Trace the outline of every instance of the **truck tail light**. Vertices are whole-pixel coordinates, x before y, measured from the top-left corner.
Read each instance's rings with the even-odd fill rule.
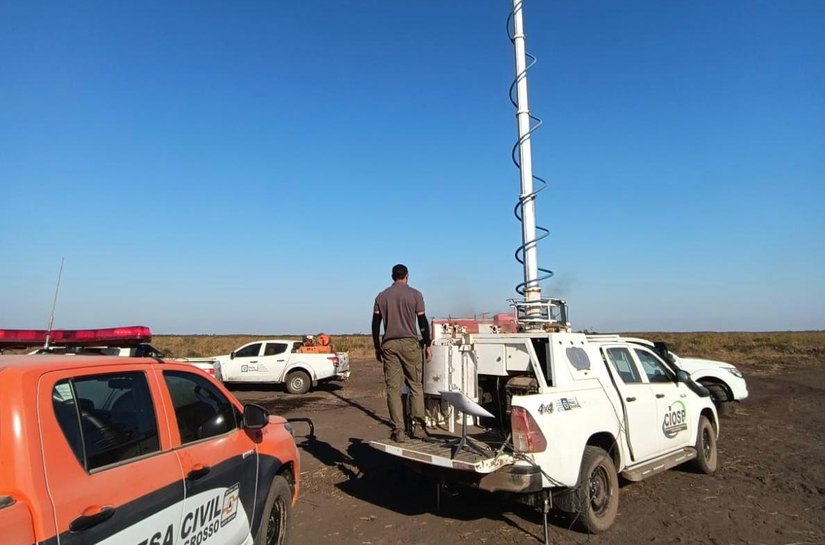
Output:
[[[547,442],[537,423],[531,414],[524,407],[513,406],[511,413],[511,424],[513,445],[515,451],[528,453],[543,452],[547,447]]]
[[[206,369],[207,374],[208,374],[213,377],[215,377],[216,373],[214,368],[210,368]]]
[[[336,356],[330,356],[326,359],[330,360],[335,367],[339,366],[340,362],[339,358],[336,354]]]

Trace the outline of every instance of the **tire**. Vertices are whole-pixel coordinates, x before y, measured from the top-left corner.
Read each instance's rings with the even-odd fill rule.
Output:
[[[604,532],[614,523],[618,511],[619,497],[619,488],[618,477],[612,458],[602,449],[595,446],[585,446],[576,494],[576,504],[578,509],[575,515],[575,522],[580,530],[593,534]]]
[[[278,475],[273,480],[264,507],[261,524],[255,540],[255,545],[282,545],[286,544],[290,534],[292,501],[292,492],[284,476]]]
[[[713,402],[717,409],[717,413],[721,416],[729,416],[732,412],[732,408],[733,402],[726,388],[721,384],[713,382],[700,382],[700,384],[709,390]]]
[[[712,474],[716,471],[718,462],[717,441],[716,433],[714,428],[708,419],[703,414],[699,419],[698,431],[695,446],[697,452],[697,456],[693,464],[694,469],[698,472],[706,474]]]
[[[311,384],[310,376],[304,371],[298,370],[288,373],[286,379],[286,388],[289,393],[294,394],[304,394],[309,391]]]

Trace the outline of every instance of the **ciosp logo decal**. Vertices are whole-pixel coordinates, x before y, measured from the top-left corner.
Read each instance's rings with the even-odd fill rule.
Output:
[[[684,404],[680,401],[676,401],[670,405],[663,419],[662,428],[664,435],[668,438],[672,438],[681,432],[687,430],[687,414]]]

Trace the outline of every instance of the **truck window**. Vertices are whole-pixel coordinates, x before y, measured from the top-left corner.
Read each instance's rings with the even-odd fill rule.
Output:
[[[287,347],[287,343],[266,343],[264,355],[269,356],[275,355],[286,352]]]
[[[152,400],[145,375],[139,372],[130,372],[80,377],[64,380],[55,385],[52,395],[53,405],[59,425],[79,462],[89,471],[159,451],[158,429]]]
[[[551,366],[548,364],[549,340],[546,336],[541,338],[533,338],[532,341],[533,346],[539,361],[538,362],[541,368],[548,386],[553,386],[553,379]]]
[[[645,373],[647,375],[649,382],[654,383],[671,382],[675,380],[674,376],[664,363],[653,354],[645,350],[636,348],[635,352],[641,363]]]
[[[80,417],[78,413],[73,390],[70,381],[63,381],[55,385],[52,395],[53,406],[58,423],[64,435],[79,463],[85,467],[85,463],[82,442]]]
[[[168,371],[163,374],[172,399],[182,444],[186,444],[222,434],[237,428],[239,420],[238,412],[227,398],[205,378],[188,372]]]
[[[254,343],[256,344],[249,345],[239,350],[235,354],[235,358],[242,357],[254,357],[258,356],[261,348],[261,343]]]
[[[641,378],[637,369],[632,360],[632,356],[627,348],[619,347],[615,348],[608,348],[606,351],[610,362],[623,382],[627,384],[641,382]]]

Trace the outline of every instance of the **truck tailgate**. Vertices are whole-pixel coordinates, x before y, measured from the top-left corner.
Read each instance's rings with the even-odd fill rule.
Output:
[[[483,456],[466,448],[460,450],[453,459],[453,447],[440,441],[428,441],[413,439],[409,439],[402,443],[394,442],[390,440],[380,441],[371,441],[370,445],[377,449],[392,455],[426,464],[483,474],[491,473],[514,462],[514,458],[510,454],[504,453],[496,455],[493,451],[487,456]]]

